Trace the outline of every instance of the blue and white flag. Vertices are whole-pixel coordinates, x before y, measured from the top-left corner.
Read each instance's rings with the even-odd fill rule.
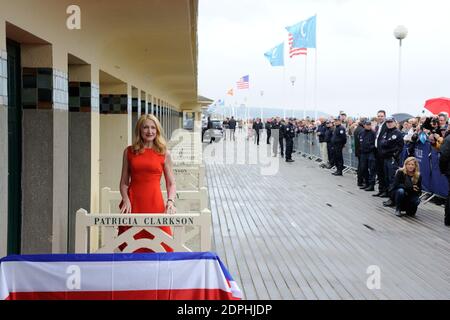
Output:
[[[294,39],[293,44],[293,48],[316,48],[316,16],[311,17],[294,25],[286,27],[286,30],[291,34],[292,34]]]
[[[268,59],[272,66],[284,66],[284,43],[281,43],[264,54],[267,59]]]

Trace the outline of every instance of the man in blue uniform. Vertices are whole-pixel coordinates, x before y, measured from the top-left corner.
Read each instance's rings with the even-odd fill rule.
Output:
[[[359,134],[360,156],[360,164],[361,176],[365,179],[365,184],[360,188],[366,191],[374,191],[375,180],[376,172],[376,165],[375,146],[376,134],[372,129],[371,122],[367,120],[363,124],[364,129]]]
[[[293,141],[295,137],[295,127],[293,123],[293,119],[291,118],[290,118],[285,130],[286,148],[286,162],[295,162],[292,158],[293,146]]]
[[[344,168],[344,164],[342,151],[347,141],[346,130],[342,125],[342,121],[339,116],[335,121],[336,127],[331,138],[331,142],[333,146],[333,150],[336,168],[337,168],[336,172],[331,173],[336,176],[341,176]]]
[[[378,147],[379,153],[383,160],[384,167],[385,185],[389,194],[393,182],[394,182],[395,173],[399,167],[400,157],[404,144],[403,136],[400,130],[397,129],[395,119],[392,117],[386,117],[386,130],[379,141]],[[389,199],[385,204],[387,203],[389,206]]]
[[[355,155],[358,160],[357,175],[357,186],[359,187],[363,187],[367,185],[368,184],[365,180],[366,177],[362,174],[361,163],[361,152],[360,135],[364,130],[364,123],[366,122],[366,118],[362,118],[358,121],[358,125],[356,128],[353,133],[354,141]]]
[[[284,142],[286,126],[285,121],[284,119],[281,119],[279,130],[279,142],[281,154],[282,159],[284,156]]]
[[[324,139],[327,146],[328,164],[327,162],[326,167],[327,169],[331,169],[335,165],[334,160],[333,145],[332,147],[331,140],[334,130],[334,125],[333,121],[329,120],[327,121],[326,122],[326,130],[324,134],[325,138]]]

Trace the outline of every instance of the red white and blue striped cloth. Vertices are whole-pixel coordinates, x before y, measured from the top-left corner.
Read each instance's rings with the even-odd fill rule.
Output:
[[[0,260],[0,300],[129,300],[133,299],[142,300],[237,300],[242,298],[241,291],[217,255],[209,252],[203,253],[160,253],[138,254],[86,254],[64,255],[36,255],[10,256]]]

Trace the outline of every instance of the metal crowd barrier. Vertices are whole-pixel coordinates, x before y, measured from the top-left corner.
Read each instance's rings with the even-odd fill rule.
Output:
[[[299,133],[296,138],[298,149],[295,149],[306,155],[312,159],[319,159],[323,160],[320,153],[320,145],[319,140],[316,133],[311,133],[307,134]],[[344,164],[346,167],[345,171],[352,170],[357,170],[358,162],[355,154],[353,138],[352,136],[347,136],[347,143],[343,150],[343,154]]]
[[[439,171],[439,152],[432,148],[431,144],[427,141],[425,144],[417,143],[415,147],[415,156],[419,163],[422,179],[423,196],[430,196],[425,203],[436,197],[446,198],[449,192],[447,178]],[[304,134],[300,133],[296,138],[298,148],[295,150],[299,151],[311,159],[322,159],[320,153],[320,147],[319,140],[316,134]],[[343,150],[343,157],[346,168],[344,171],[357,170],[358,161],[355,155],[355,151],[354,140],[352,136],[347,136],[347,143]],[[403,165],[403,161],[406,159],[408,146],[406,144],[402,155],[400,165]]]

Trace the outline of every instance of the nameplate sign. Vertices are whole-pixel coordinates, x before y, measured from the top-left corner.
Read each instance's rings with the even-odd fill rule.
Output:
[[[89,226],[115,227],[122,226],[149,227],[156,226],[191,226],[202,225],[207,217],[202,214],[141,214],[79,214],[77,218],[82,225]]]

